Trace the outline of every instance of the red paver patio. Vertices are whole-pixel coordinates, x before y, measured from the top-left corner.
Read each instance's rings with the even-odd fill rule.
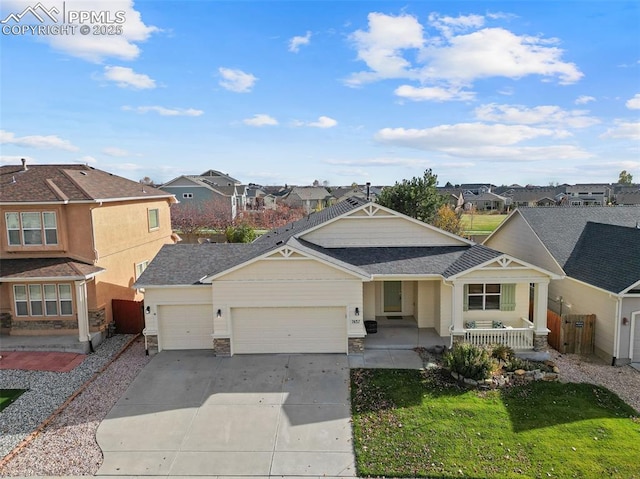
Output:
[[[0,369],[9,369],[30,370],[60,372],[69,372],[82,363],[87,356],[83,354],[59,352],[37,351],[11,351],[7,352],[0,352]]]

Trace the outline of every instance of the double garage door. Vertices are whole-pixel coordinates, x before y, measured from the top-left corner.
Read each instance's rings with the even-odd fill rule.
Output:
[[[233,353],[238,354],[271,353],[343,353],[347,351],[346,307],[321,307],[315,308],[293,307],[281,308],[231,308]],[[211,336],[213,329],[213,310],[211,305],[171,305],[159,307],[159,337],[162,349],[210,349],[214,345]]]

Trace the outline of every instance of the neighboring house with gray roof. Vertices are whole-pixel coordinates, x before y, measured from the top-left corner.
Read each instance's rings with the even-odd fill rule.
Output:
[[[214,170],[209,170],[201,175],[182,175],[173,179],[158,188],[172,194],[182,203],[197,202],[212,202],[220,209],[220,213],[234,220],[238,214],[246,209],[247,198],[246,187],[237,180]]]
[[[349,198],[296,221],[270,231],[250,244],[213,244],[168,246],[162,249],[134,286],[145,290],[146,320],[145,337],[157,337],[159,349],[214,349],[220,355],[251,353],[353,353],[362,351],[366,322],[390,316],[411,319],[417,328],[433,328],[446,342],[463,339],[481,344],[490,336],[492,342],[501,341],[519,350],[529,351],[546,345],[546,309],[547,285],[555,274],[509,255],[472,242],[361,198]],[[537,298],[532,315],[529,319],[529,296],[531,283]]]
[[[176,202],[174,196],[158,189],[87,166],[78,164],[44,165],[28,165],[24,159],[22,166],[4,164],[0,169],[0,319],[0,334],[15,336],[49,336],[48,345],[71,343],[75,350],[90,351],[90,340],[96,345],[107,332],[108,325],[114,321],[113,300],[141,301],[143,295],[130,287],[162,246],[177,240],[171,231],[170,205]],[[141,314],[142,303],[133,306]]]
[[[334,203],[335,199],[327,189],[323,187],[316,187],[312,186],[308,187],[304,187],[294,186],[288,193],[282,197],[282,202],[293,208],[301,208],[308,214],[314,211],[318,211],[331,205]]]
[[[640,361],[640,228],[640,206],[587,207],[522,208],[515,210],[487,239],[484,245],[509,253],[564,277],[562,280],[552,281],[549,290],[549,309],[559,312],[578,314],[593,314],[597,316],[595,328],[595,353],[616,365]]]

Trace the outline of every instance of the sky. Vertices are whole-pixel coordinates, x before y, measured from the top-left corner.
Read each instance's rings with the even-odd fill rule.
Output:
[[[183,174],[198,174],[210,169],[222,171],[245,183],[307,185],[317,180],[334,186],[368,182],[382,186],[432,170],[440,183],[529,184],[615,182],[623,169],[640,181],[640,2],[634,1],[267,1],[146,1],[3,0],[0,6],[2,33],[0,40],[0,162],[7,164],[77,163],[84,163],[137,181],[147,176],[159,184]]]

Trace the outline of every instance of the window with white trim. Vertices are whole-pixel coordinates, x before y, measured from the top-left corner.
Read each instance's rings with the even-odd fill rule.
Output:
[[[468,310],[500,310],[501,298],[501,284],[469,284],[468,286],[467,300]]]
[[[157,209],[149,209],[148,212],[148,226],[150,231],[154,230],[159,228],[159,210]]]
[[[54,245],[58,245],[57,225],[56,212],[6,212],[5,219],[9,246],[31,246]]]
[[[69,316],[73,314],[73,306],[72,289],[70,284],[31,284],[27,285],[13,285],[15,310],[16,316]]]
[[[139,278],[147,267],[149,263],[149,261],[148,260],[136,264],[135,267],[135,276],[136,280]]]

